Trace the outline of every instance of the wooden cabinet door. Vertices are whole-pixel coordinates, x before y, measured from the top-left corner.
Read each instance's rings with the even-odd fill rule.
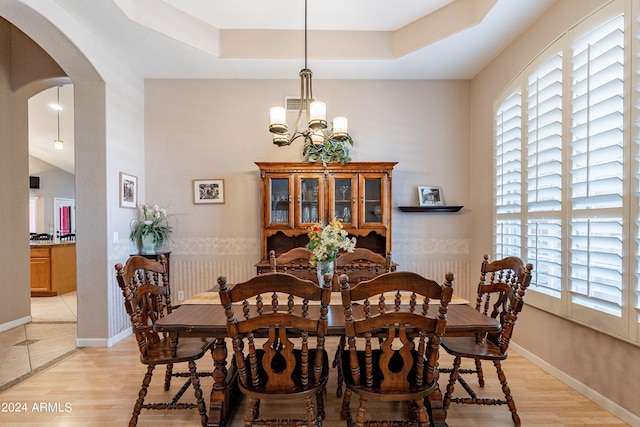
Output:
[[[358,219],[358,228],[379,228],[387,226],[390,207],[388,204],[391,200],[388,196],[388,179],[386,174],[378,173],[363,173],[359,175],[358,191],[359,201],[358,208],[359,212]]]
[[[39,257],[37,258],[31,258],[30,264],[31,284],[31,291],[49,291],[51,288],[51,280],[50,257]]]

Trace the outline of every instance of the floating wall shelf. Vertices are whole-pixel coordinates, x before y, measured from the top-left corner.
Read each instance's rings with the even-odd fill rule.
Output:
[[[464,206],[400,206],[399,209],[403,212],[457,212],[461,210]]]

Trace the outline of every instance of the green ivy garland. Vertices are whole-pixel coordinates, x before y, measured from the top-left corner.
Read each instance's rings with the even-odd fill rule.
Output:
[[[339,141],[325,140],[323,144],[315,144],[311,143],[310,139],[306,138],[303,150],[303,157],[305,161],[314,162],[322,162],[325,167],[327,163],[334,162],[339,162],[343,165],[350,162],[352,160],[349,156],[350,146],[353,146],[353,139],[349,136],[343,141]]]

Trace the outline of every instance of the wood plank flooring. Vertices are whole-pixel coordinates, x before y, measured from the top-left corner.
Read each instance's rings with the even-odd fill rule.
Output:
[[[86,348],[0,393],[0,426],[126,426],[146,368],[138,360],[139,352],[132,336],[109,348]],[[622,426],[626,424],[511,350],[508,359],[503,365],[524,426]],[[476,426],[480,427],[513,426],[507,406],[452,405],[447,418],[448,426]],[[143,411],[138,426],[199,426],[197,411]],[[335,372],[332,371],[325,402],[326,418],[323,425],[327,427],[345,426],[345,422],[339,419],[340,400],[335,395]],[[391,418],[404,416],[404,405],[382,404],[369,404],[375,411],[374,415]],[[157,368],[149,395],[149,399],[166,394],[162,390],[162,371]],[[487,385],[483,394],[500,392],[492,366],[486,366]],[[297,408],[290,404],[277,407],[261,406],[261,412],[275,410],[280,418],[296,412]],[[236,410],[231,426],[241,426],[245,402],[239,401],[240,410]],[[199,362],[199,369],[212,370],[212,360],[206,357]],[[201,381],[207,397],[211,387],[211,379],[206,378]],[[442,352],[440,361],[442,367],[450,365],[451,358]],[[327,340],[331,357],[337,341],[332,338]],[[23,412],[15,412],[16,405],[27,409]],[[441,387],[446,386],[446,378],[441,378]],[[352,405],[357,405],[358,397],[353,398]],[[187,397],[193,400],[193,394],[189,391]],[[172,389],[180,386],[175,382]]]

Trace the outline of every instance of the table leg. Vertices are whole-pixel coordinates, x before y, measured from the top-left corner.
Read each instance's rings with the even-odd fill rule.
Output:
[[[226,343],[224,338],[218,338],[215,343],[212,354],[214,364],[213,383],[210,399],[210,404],[208,420],[208,426],[221,427],[229,425],[232,409],[232,405],[238,392],[236,380],[237,372],[233,363],[227,370],[227,350]]]

